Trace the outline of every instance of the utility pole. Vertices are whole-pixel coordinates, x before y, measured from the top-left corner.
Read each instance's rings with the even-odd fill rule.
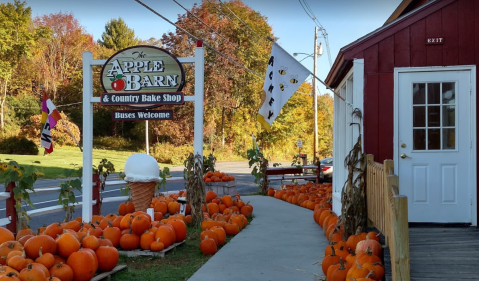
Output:
[[[318,37],[318,28],[316,25],[315,29],[314,50],[314,68],[313,72],[314,76],[312,85],[313,89],[312,94],[313,92],[313,99],[314,121],[314,143],[313,158],[313,162],[314,162],[318,149],[318,129],[317,118],[318,120],[317,111],[317,98],[316,79],[317,75],[316,74],[318,51],[317,41]]]

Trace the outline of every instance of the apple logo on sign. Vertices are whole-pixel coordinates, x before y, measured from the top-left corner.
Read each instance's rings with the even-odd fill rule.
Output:
[[[124,89],[125,87],[125,81],[122,79],[120,79],[124,76],[122,74],[118,74],[115,78],[110,78],[111,82],[112,81],[111,85],[112,89],[116,91],[120,91]]]

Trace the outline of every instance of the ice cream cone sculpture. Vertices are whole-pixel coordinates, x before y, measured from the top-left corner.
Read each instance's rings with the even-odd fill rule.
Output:
[[[150,155],[138,153],[139,154],[134,154],[127,159],[125,165],[125,181],[129,182],[133,202],[136,211],[146,211],[149,207],[154,194],[156,183],[160,181],[159,172],[159,167],[157,161]]]

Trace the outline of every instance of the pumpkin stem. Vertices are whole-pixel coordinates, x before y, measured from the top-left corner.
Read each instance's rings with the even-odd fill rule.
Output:
[[[341,256],[340,259],[340,265],[339,270],[345,270],[346,268],[345,269],[344,264]]]
[[[107,223],[109,227],[113,227],[113,226],[110,220],[108,220]]]
[[[374,274],[374,270],[371,270],[365,278],[370,278],[370,277],[374,278],[375,277]]]
[[[372,256],[373,252],[371,250],[369,245],[366,251],[366,252],[368,256]]]
[[[42,257],[43,253],[42,255],[42,247],[40,247],[39,250],[39,257]]]
[[[13,271],[8,273],[7,272],[6,276],[10,277],[14,277],[12,276],[16,277],[19,276],[14,272]]]
[[[355,236],[356,235],[360,235],[362,231],[362,227],[360,226],[358,226],[356,230]]]
[[[335,250],[333,246],[331,246],[332,252],[333,253],[329,256],[336,256]]]

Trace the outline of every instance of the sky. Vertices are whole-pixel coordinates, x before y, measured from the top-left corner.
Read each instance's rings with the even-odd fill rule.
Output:
[[[133,0],[25,0],[27,5],[31,7],[33,16],[62,12],[67,13],[72,13],[79,22],[96,40],[100,38],[105,29],[105,25],[109,20],[121,17],[131,29],[135,31],[136,36],[142,39],[161,38],[164,33],[175,31],[175,27]],[[350,43],[382,26],[387,19],[403,0],[301,0],[306,3],[328,35],[329,51],[333,63],[340,49]],[[243,0],[243,3],[267,18],[268,23],[272,26],[274,35],[279,38],[278,42],[289,54],[298,53],[312,54],[314,50],[314,37],[315,23],[306,13],[299,0]],[[179,14],[185,14],[185,10],[172,0],[140,0],[145,4],[149,6],[174,23],[177,19]],[[319,31],[318,36],[323,46],[323,55],[317,58],[317,77],[324,81],[330,68],[325,40]],[[313,73],[313,58],[305,55],[299,55],[296,58]],[[179,4],[188,9],[192,8],[194,3],[201,4],[201,0],[176,0]],[[319,89],[321,94],[327,93],[326,88],[319,83]],[[0,0],[0,3],[13,2],[13,0]]]

